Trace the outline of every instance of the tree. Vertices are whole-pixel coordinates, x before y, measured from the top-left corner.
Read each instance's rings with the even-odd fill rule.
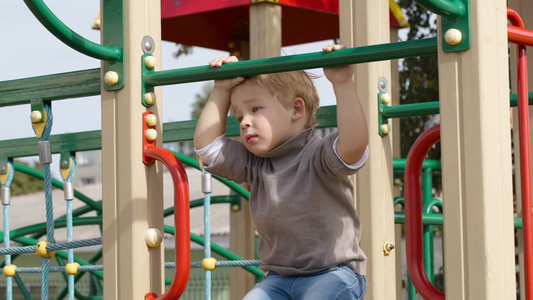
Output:
[[[430,56],[406,58],[401,61],[399,73],[400,73],[400,100],[401,104],[426,102],[439,100],[438,85],[438,60],[436,55]],[[404,13],[409,21],[410,27],[406,39],[413,40],[436,37],[436,19],[435,15],[426,9],[418,5],[413,0],[399,0],[399,4],[402,8]],[[402,157],[406,157],[412,145],[418,136],[425,130],[428,123],[433,123],[435,116],[417,116],[413,117],[400,119],[401,133],[401,153]],[[429,153],[429,158],[436,159],[440,159],[440,148],[436,147]]]
[[[201,91],[195,95],[196,100],[192,105],[191,119],[198,119],[208,99],[210,94],[213,87],[212,83],[208,83],[203,86]]]
[[[11,185],[11,195],[14,196],[23,194],[27,194],[37,192],[44,190],[44,183],[42,180],[30,175],[20,172],[15,171],[13,177]],[[31,165],[27,162],[16,160],[16,163],[28,166],[30,166],[40,171],[44,170],[41,165],[35,162]]]

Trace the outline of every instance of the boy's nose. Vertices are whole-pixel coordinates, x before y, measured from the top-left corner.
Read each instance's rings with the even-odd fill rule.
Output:
[[[245,129],[250,127],[251,126],[251,122],[249,118],[248,117],[244,117],[241,122],[240,125],[241,129]]]

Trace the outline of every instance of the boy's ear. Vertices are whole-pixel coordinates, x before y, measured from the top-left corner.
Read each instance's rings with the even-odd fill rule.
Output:
[[[305,105],[305,101],[300,97],[298,97],[293,100],[293,112],[292,116],[294,121],[298,120],[305,117],[306,112],[304,111],[306,110]]]

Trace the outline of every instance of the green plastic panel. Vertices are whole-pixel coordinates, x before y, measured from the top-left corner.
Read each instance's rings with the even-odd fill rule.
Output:
[[[103,45],[116,47],[123,50],[124,40],[124,0],[103,0],[102,5],[103,9],[102,13]],[[123,51],[121,51],[121,55],[119,59],[114,61],[103,61],[103,71],[102,76],[105,76],[106,72],[113,71],[118,74],[118,82],[114,85],[110,85],[104,82],[104,88],[109,91],[118,90],[122,89],[124,85],[124,76],[125,76]]]
[[[0,82],[0,107],[27,104],[34,99],[41,99],[45,101],[100,95],[100,69],[89,69],[80,71],[64,73],[6,81]]]

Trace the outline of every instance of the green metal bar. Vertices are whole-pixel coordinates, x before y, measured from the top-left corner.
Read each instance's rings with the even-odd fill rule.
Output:
[[[418,56],[434,55],[437,54],[437,42],[436,38],[426,39],[383,44],[344,49],[328,53],[322,52],[276,57],[237,62],[225,65],[219,68],[211,68],[208,66],[203,66],[171,70],[158,71],[150,73],[145,76],[145,84],[148,86],[159,86],[217,79],[233,78],[239,76],[249,76],[261,74],[325,67],[349,64],[372,62]]]
[[[79,52],[94,58],[110,61],[118,61],[122,59],[122,49],[115,46],[109,47],[98,44],[84,38],[72,30],[56,17],[53,13],[42,0],[24,0],[25,3],[34,15],[42,24],[51,33],[68,46]]]
[[[41,76],[5,81],[0,82],[0,107],[27,104],[33,99],[41,99],[44,101],[48,101],[99,95],[101,87],[100,69],[89,69],[87,70]]]
[[[19,274],[16,274],[15,276],[15,280],[21,292],[25,298],[27,300],[33,300],[33,298],[31,295],[31,294],[26,287],[22,279]]]
[[[424,213],[422,214],[423,218],[423,224],[428,225],[436,225],[441,226],[443,225],[443,221],[442,214],[430,214]],[[405,224],[405,216],[404,212],[395,212],[394,219],[395,217],[395,224]],[[520,218],[514,218],[514,225],[515,229],[523,228],[522,227],[522,219]]]
[[[436,114],[439,114],[440,110],[438,101],[432,101],[434,102],[429,102],[406,104],[390,106],[384,106],[381,113],[383,117],[388,118],[396,118],[416,116]]]
[[[10,231],[10,235],[13,239],[26,236],[26,235],[41,231],[46,228],[46,223],[38,223],[19,228]],[[101,223],[102,217],[83,217],[81,218],[73,218],[73,226],[97,225]],[[57,220],[53,222],[55,228],[62,228],[66,227],[66,220]],[[0,231],[0,238],[3,239],[4,233]]]
[[[424,160],[422,165],[422,169],[430,169],[437,170],[441,169],[441,162],[437,160],[427,159],[425,160]],[[401,158],[396,158],[394,159],[393,160],[393,169],[396,170],[404,170],[405,168],[406,163],[407,159]]]
[[[467,13],[464,4],[459,0],[415,0],[419,5],[439,15],[451,20],[456,20],[463,16]]]
[[[386,118],[396,118],[416,116],[425,115],[436,114],[440,114],[439,101],[433,101],[431,102],[427,102],[407,104],[398,105],[390,106],[384,106],[381,112],[382,116]],[[517,94],[514,93],[510,95],[510,107],[517,107]],[[529,92],[528,99],[529,97],[529,105],[533,105],[533,92]]]

